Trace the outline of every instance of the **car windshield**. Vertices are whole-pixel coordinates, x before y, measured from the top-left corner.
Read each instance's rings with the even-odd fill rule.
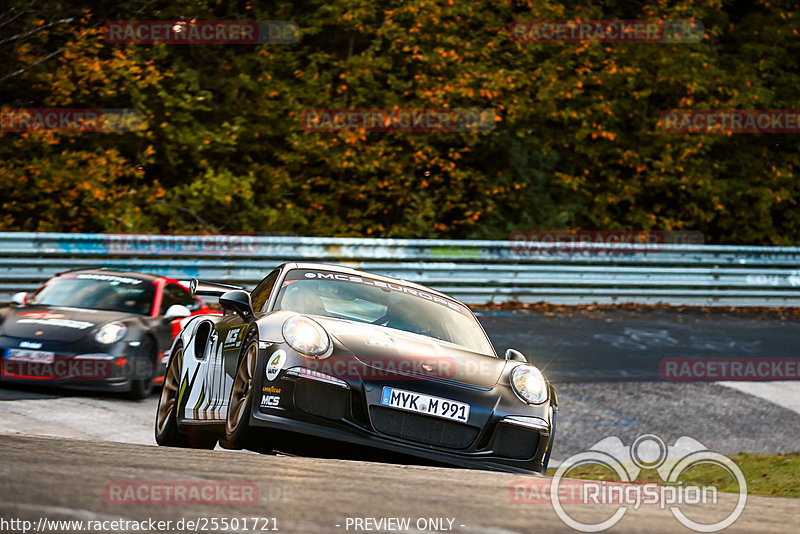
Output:
[[[276,309],[293,311],[304,314],[343,319],[372,324],[430,337],[459,346],[473,352],[495,356],[490,342],[471,311],[462,305],[438,295],[399,284],[386,282],[366,277],[328,271],[296,269],[288,273],[277,297]]]
[[[152,312],[155,293],[155,286],[151,281],[114,275],[83,273],[81,274],[69,274],[54,278],[47,282],[28,302],[32,305],[39,305],[83,308],[124,312],[144,315],[148,315]]]

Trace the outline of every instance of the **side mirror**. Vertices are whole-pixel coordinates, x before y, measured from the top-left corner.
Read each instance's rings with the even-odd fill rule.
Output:
[[[12,299],[12,302],[20,306],[24,306],[27,300],[28,293],[24,292],[20,292],[13,295],[11,301]]]
[[[191,315],[191,310],[185,306],[177,304],[174,304],[168,308],[164,316],[165,319],[170,320],[178,318],[183,318],[187,317]]]
[[[509,348],[505,354],[505,359],[514,361],[527,362],[527,360],[523,354],[518,351],[514,349]]]
[[[233,290],[222,294],[219,298],[219,303],[223,309],[227,309],[232,310],[241,316],[246,321],[251,321],[254,316],[250,295],[246,291],[240,290]]]

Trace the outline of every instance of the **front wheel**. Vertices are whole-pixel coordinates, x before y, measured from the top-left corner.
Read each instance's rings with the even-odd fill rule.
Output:
[[[250,440],[250,431],[249,422],[252,409],[252,387],[257,365],[258,355],[258,336],[256,330],[251,330],[247,336],[234,379],[228,404],[226,423],[225,440],[220,442],[221,446],[230,449],[241,449],[246,448]]]
[[[215,436],[198,432],[187,434],[178,429],[177,418],[179,394],[181,387],[181,377],[184,351],[180,343],[174,347],[169,363],[157,409],[155,431],[155,439],[158,445],[163,446],[208,449],[214,449],[217,440]]]
[[[155,437],[157,443],[162,446],[188,447],[186,436],[179,431],[176,418],[178,394],[180,387],[180,380],[183,358],[183,348],[179,343],[174,349],[169,362],[157,410],[156,418]]]
[[[148,398],[152,392],[153,388],[152,379],[156,365],[157,351],[153,339],[147,336],[142,339],[141,343],[140,354],[136,361],[138,365],[134,365],[134,376],[131,380],[131,386],[127,396],[131,399],[136,400],[140,400]],[[140,374],[143,378],[138,378]]]

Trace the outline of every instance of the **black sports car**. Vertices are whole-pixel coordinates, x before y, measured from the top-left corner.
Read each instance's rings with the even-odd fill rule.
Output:
[[[100,269],[68,271],[55,276],[29,297],[25,294],[15,295],[16,306],[0,309],[0,381],[44,383],[84,388],[127,391],[132,398],[143,398],[148,396],[154,384],[163,380],[165,352],[180,329],[179,320],[195,313],[212,313],[200,300],[192,296],[188,289],[175,280],[141,273]]]
[[[306,263],[286,263],[275,269],[251,292],[217,284],[191,281],[194,294],[218,296],[225,316],[197,316],[189,320],[173,344],[157,413],[155,434],[158,445],[213,448],[218,441],[226,448],[325,454],[357,450],[378,452],[383,456],[414,457],[435,463],[518,472],[546,471],[554,434],[557,401],[554,389],[539,370],[513,349],[498,357],[479,322],[465,305],[443,294],[419,285],[341,267]]]

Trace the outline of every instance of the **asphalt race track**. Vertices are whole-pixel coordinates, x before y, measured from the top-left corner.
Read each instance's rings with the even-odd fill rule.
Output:
[[[527,477],[475,471],[330,460],[234,454],[224,451],[190,451],[175,449],[157,449],[139,445],[44,438],[0,436],[0,448],[3,452],[0,514],[37,523],[40,518],[84,520],[146,519],[171,520],[223,517],[274,518],[279,531],[297,533],[346,532],[347,518],[409,517],[413,526],[420,519],[440,518],[456,532],[490,534],[569,531],[548,504],[519,503],[512,500],[508,487]],[[254,504],[181,506],[116,504],[107,494],[106,485],[129,481],[173,481],[235,481],[256,484],[258,497]],[[750,497],[744,513],[728,532],[785,532],[800,516],[800,500]],[[688,532],[666,510],[644,506],[624,517],[615,530],[630,532]],[[608,518],[614,509],[603,505],[583,505],[592,517]]]
[[[707,357],[712,358],[795,358],[800,356],[800,320],[763,318],[753,314],[736,314],[726,311],[707,312],[691,309],[679,311],[659,309],[630,310],[624,309],[601,309],[588,312],[555,311],[550,314],[496,311],[479,311],[479,318],[499,351],[511,346],[522,352],[553,381],[646,381],[661,380],[659,362],[665,358]]]
[[[531,502],[513,497],[515,485],[549,479],[478,471],[245,453],[155,448],[152,425],[158,397],[135,403],[110,395],[71,392],[39,387],[0,387],[0,519],[51,520],[182,519],[248,517],[273,518],[280,532],[361,532],[347,523],[347,518],[410,518],[412,528],[402,532],[416,532],[415,521],[422,519],[423,530],[491,534],[570,531],[547,502]],[[619,436],[626,445],[642,434],[655,433],[669,445],[686,434],[719,453],[800,451],[800,382],[762,383],[667,382],[659,379],[658,363],[664,356],[704,356],[797,357],[800,340],[800,325],[797,321],[683,314],[680,318],[665,311],[637,314],[615,311],[593,315],[559,316],[498,312],[482,314],[481,319],[500,351],[511,345],[523,351],[557,383],[561,407],[554,460],[564,459],[609,436]],[[201,504],[120,504],[108,500],[109,483],[152,482],[241,482],[257,486],[257,502],[237,505]],[[800,500],[750,496],[743,514],[726,532],[787,532],[800,523]],[[665,510],[651,505],[628,511],[611,532],[691,532]],[[608,505],[573,505],[584,520],[609,518],[616,508]],[[721,504],[733,506],[735,495],[723,494]],[[699,519],[707,510],[686,508]],[[241,527],[215,530],[245,531]],[[77,530],[50,528],[47,532]]]

